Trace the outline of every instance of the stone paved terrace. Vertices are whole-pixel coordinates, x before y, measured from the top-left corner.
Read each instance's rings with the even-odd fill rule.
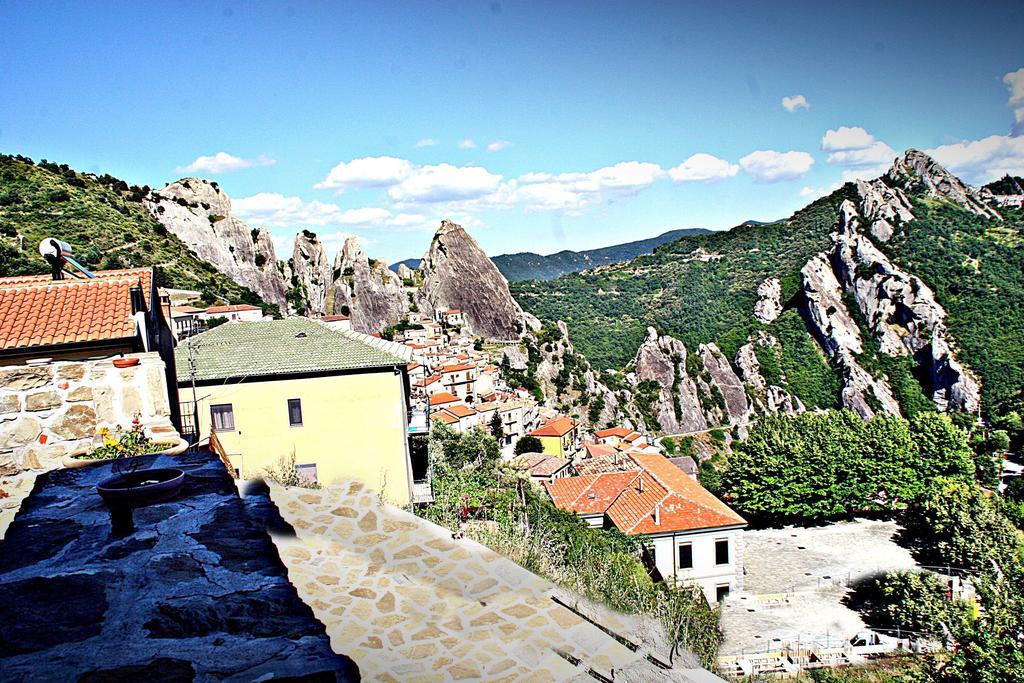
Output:
[[[93,485],[110,474],[110,464],[41,474],[0,544],[0,678],[4,681],[214,680],[237,681],[265,680],[283,676],[317,676],[316,680],[355,680],[359,675],[351,660],[333,652],[323,626],[298,596],[265,529],[248,515],[233,483],[215,456],[199,454],[180,456],[144,456],[155,466],[177,466],[187,471],[185,487],[176,499],[134,510],[134,531],[119,537],[112,533],[110,514]]]
[[[380,504],[376,496],[356,483],[316,491],[273,486],[270,494],[284,518],[298,533],[293,539],[275,537],[293,584],[325,625],[335,649],[352,657],[368,680],[409,683],[466,679],[496,681],[594,681],[588,670],[622,681],[719,681],[704,669],[688,668],[660,669],[647,659],[643,650],[634,651],[552,597],[573,604],[564,591],[472,540],[452,538],[451,532],[392,506]],[[608,629],[634,639],[629,618],[591,608],[589,616]]]
[[[744,590],[729,597],[723,606],[722,626],[726,636],[720,655],[737,655],[777,650],[782,641],[837,645],[865,628],[860,615],[842,603],[849,590],[849,584],[890,571],[911,569],[917,566],[910,552],[893,541],[900,527],[893,521],[856,520],[809,528],[793,527],[747,531],[745,535],[744,563],[746,572]]]

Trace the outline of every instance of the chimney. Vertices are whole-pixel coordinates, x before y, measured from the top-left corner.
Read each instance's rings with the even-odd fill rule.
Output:
[[[638,476],[638,492],[643,493],[643,473],[641,472]]]
[[[654,524],[659,527],[660,524],[660,511],[661,503],[659,502],[654,509]]]

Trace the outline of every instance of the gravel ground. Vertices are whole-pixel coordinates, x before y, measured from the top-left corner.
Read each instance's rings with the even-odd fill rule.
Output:
[[[810,528],[791,527],[750,531],[745,534],[745,590],[732,595],[722,607],[722,625],[727,638],[721,651],[723,655],[770,651],[777,648],[782,640],[820,641],[835,644],[852,636],[865,626],[858,614],[841,603],[848,590],[847,584],[892,570],[909,569],[917,566],[909,551],[897,545],[893,539],[899,528],[894,521],[857,520]]]

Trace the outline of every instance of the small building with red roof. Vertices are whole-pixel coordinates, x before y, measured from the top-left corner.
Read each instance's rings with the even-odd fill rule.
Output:
[[[629,536],[643,536],[657,572],[664,580],[699,585],[710,603],[721,600],[731,591],[742,588],[742,534],[747,522],[703,487],[693,478],[662,455],[653,453],[630,452],[618,456],[632,461],[633,469],[562,478],[546,483],[545,487],[557,507],[577,514],[593,526],[613,527]]]
[[[570,458],[579,450],[580,444],[579,436],[580,432],[579,422],[569,417],[560,416],[550,420],[541,427],[532,431],[528,435],[539,439],[543,447],[543,453],[557,457]]]

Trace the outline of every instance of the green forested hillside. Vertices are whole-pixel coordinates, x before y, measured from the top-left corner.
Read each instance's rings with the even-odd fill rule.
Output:
[[[48,272],[48,266],[37,253],[37,244],[45,237],[56,237],[72,245],[77,259],[91,269],[107,269],[141,266],[159,266],[160,285],[201,291],[206,302],[248,303],[262,306],[267,313],[278,313],[277,307],[266,303],[249,289],[237,284],[196,256],[177,238],[151,217],[140,201],[150,188],[131,186],[113,177],[78,173],[66,166],[42,161],[37,164],[25,157],[0,155],[0,276]]]
[[[513,293],[523,307],[544,320],[564,319],[569,325],[575,345],[599,368],[620,368],[631,360],[649,325],[680,339],[692,350],[700,343],[715,341],[730,359],[751,333],[762,327],[752,314],[757,288],[767,277],[778,276],[783,283],[783,300],[791,298],[799,290],[799,271],[809,256],[827,248],[839,205],[854,192],[850,185],[800,210],[790,218],[770,224],[744,224],[726,232],[687,236],[631,261],[544,282],[531,281],[511,284]],[[800,396],[808,405],[834,406],[838,386],[831,381],[824,357],[804,332],[800,316],[794,311],[776,320],[777,336],[793,340],[774,364],[789,377],[804,386]]]
[[[782,342],[781,353],[758,348],[758,357],[767,374],[787,377],[790,387],[809,407],[835,407],[840,383],[806,330],[799,313],[791,308],[766,328],[752,316],[758,285],[771,275],[781,278],[784,303],[800,290],[800,269],[812,255],[828,248],[839,205],[845,199],[857,199],[855,186],[848,185],[780,222],[763,225],[744,225],[722,233],[685,237],[634,260],[544,282],[531,281],[512,284],[512,291],[523,307],[543,320],[564,319],[569,325],[576,347],[598,368],[621,368],[632,359],[648,325],[682,340],[691,350],[701,343],[716,342],[730,358],[754,331],[766,329]],[[947,201],[912,197],[916,219],[901,226],[889,243],[879,245],[896,263],[928,284],[948,313],[947,325],[954,341],[963,349],[961,357],[982,379],[984,404],[988,409],[1018,394],[1024,386],[1024,218],[1020,210],[1002,209],[1003,221],[984,219]],[[913,361],[880,354],[871,342],[858,360],[872,375],[886,374],[905,414],[912,415],[931,406],[914,375]],[[858,307],[851,302],[851,312],[860,319]]]

